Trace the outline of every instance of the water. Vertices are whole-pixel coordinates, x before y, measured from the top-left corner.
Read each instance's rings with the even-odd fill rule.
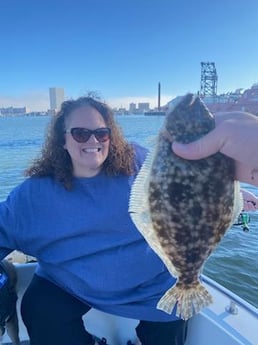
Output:
[[[227,233],[217,248],[207,261],[204,268],[204,273],[231,290],[258,308],[258,270],[257,259],[258,237],[258,213],[251,213],[250,232],[243,232],[241,226],[233,226]],[[51,117],[32,117],[0,118],[0,200],[5,199],[11,189],[24,179],[23,172],[30,162],[36,157],[40,150],[50,118]],[[118,116],[117,120],[121,126],[126,137],[131,141],[136,141],[141,144],[148,147],[153,145],[155,136],[163,123],[164,117],[134,115],[132,116]],[[244,187],[258,195],[258,188],[243,184]]]

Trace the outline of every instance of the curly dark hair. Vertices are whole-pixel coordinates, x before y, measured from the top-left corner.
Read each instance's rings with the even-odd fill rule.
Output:
[[[103,165],[103,170],[107,175],[112,176],[117,175],[121,173],[127,175],[131,175],[135,172],[134,156],[135,156],[133,147],[125,139],[120,128],[115,121],[112,109],[105,103],[96,98],[88,97],[81,97],[75,100],[69,100],[63,102],[60,110],[50,123],[47,133],[45,142],[40,155],[25,172],[25,176],[35,176],[37,177],[50,176],[61,182],[67,190],[72,189],[73,183],[73,165],[69,154],[64,147],[65,141],[65,119],[76,109],[85,106],[89,106],[96,109],[102,116],[107,127],[111,128],[111,134],[109,151],[108,156]]]

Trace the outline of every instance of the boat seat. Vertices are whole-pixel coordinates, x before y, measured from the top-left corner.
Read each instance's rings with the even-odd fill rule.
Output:
[[[88,332],[95,335],[99,339],[105,338],[108,345],[126,345],[129,340],[135,345],[138,345],[135,329],[138,323],[138,320],[129,319],[116,316],[101,312],[92,308],[83,318]],[[18,279],[17,285],[18,297],[17,307],[19,320],[20,338],[22,342],[22,345],[29,344],[27,331],[21,319],[20,310],[20,305],[21,299],[27,287],[31,280],[36,267],[36,263],[29,263],[25,264],[16,264]],[[0,341],[1,344],[10,344],[10,340],[6,332]]]
[[[107,341],[107,344],[114,345],[126,345],[129,340],[135,345],[139,344],[138,339],[136,335],[135,328],[139,322],[137,320],[129,319],[117,316],[104,313],[95,309],[91,309],[84,317],[85,326],[88,332],[95,335],[100,339],[104,337]]]

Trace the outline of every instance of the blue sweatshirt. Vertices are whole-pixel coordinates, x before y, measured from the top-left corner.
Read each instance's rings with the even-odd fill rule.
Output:
[[[121,176],[108,177],[103,173],[91,178],[74,178],[74,188],[69,192],[58,182],[49,177],[39,178],[30,178],[26,180],[12,191],[6,201],[0,203],[0,260],[15,249],[36,257],[38,261],[37,274],[51,281],[87,304],[105,312],[142,320],[159,321],[167,321],[177,319],[173,311],[172,315],[156,309],[157,303],[162,296],[175,282],[161,260],[151,249],[133,223],[128,212],[130,190],[135,176]],[[138,170],[145,158],[146,151],[138,146],[136,148]]]

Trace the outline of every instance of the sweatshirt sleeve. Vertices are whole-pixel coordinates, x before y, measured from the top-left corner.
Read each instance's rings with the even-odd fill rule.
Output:
[[[0,260],[1,260],[11,252],[15,249],[15,244],[12,238],[12,235],[15,231],[15,223],[16,223],[15,219],[14,214],[11,209],[10,201],[10,197],[8,197],[6,201],[0,202]]]
[[[20,250],[17,239],[18,235],[18,221],[19,217],[27,218],[27,215],[25,215],[25,211],[27,207],[25,195],[26,195],[27,185],[24,181],[23,183],[15,187],[10,193],[5,201],[0,201],[0,260],[1,260],[14,250]]]

